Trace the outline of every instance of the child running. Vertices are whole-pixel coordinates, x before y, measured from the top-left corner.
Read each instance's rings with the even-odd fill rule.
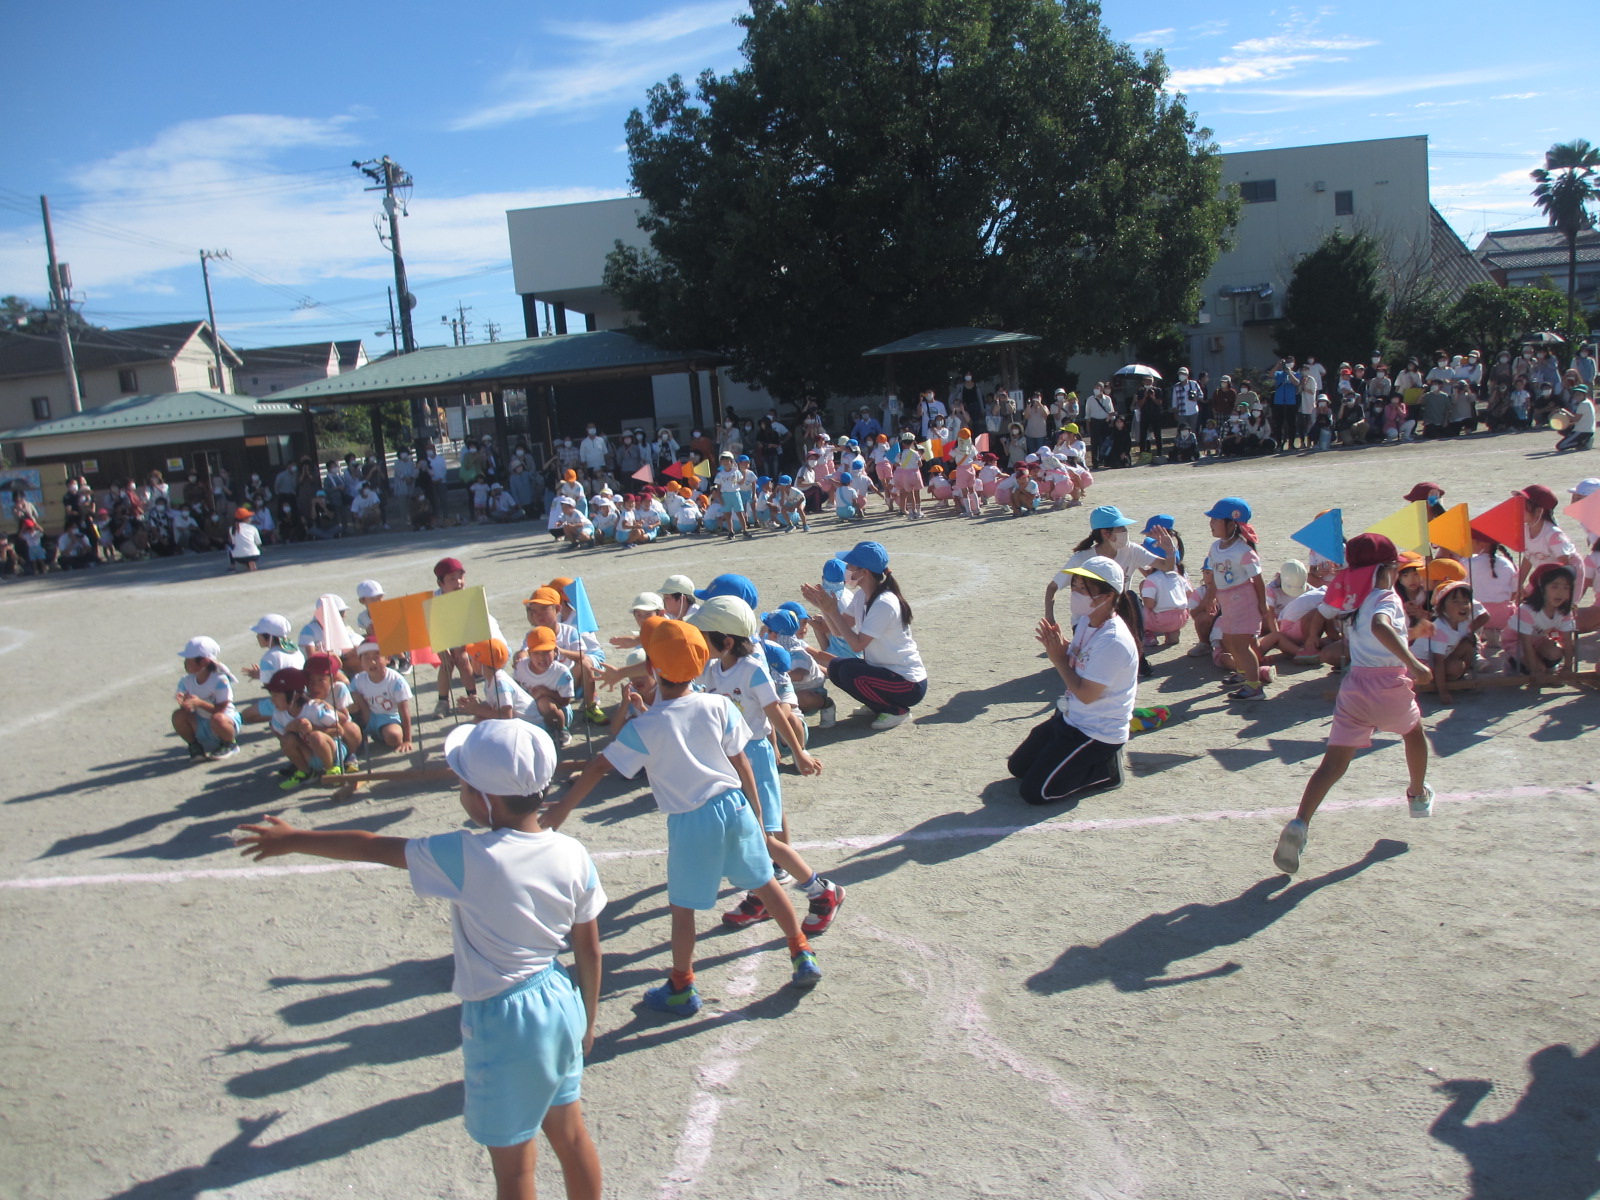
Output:
[[[1381,535],[1365,533],[1346,541],[1346,567],[1328,588],[1332,608],[1354,613],[1346,639],[1352,664],[1339,689],[1327,750],[1304,790],[1297,815],[1283,828],[1272,860],[1280,871],[1295,874],[1308,836],[1308,823],[1333,786],[1342,778],[1357,751],[1370,745],[1374,730],[1402,735],[1409,774],[1407,797],[1411,817],[1430,817],[1434,792],[1427,784],[1428,746],[1413,683],[1426,687],[1432,679],[1430,669],[1409,649],[1405,612],[1395,588],[1399,555],[1392,541]]]
[[[579,842],[543,827],[537,814],[555,764],[554,749],[542,732],[518,720],[456,727],[446,741],[446,760],[460,780],[461,807],[487,834],[458,830],[426,838],[404,839],[360,831],[302,831],[273,816],[242,828],[241,853],[257,861],[293,853],[407,869],[416,895],[451,901],[455,993],[460,1000],[467,1134],[487,1147],[501,1200],[533,1200],[537,1134],[542,1128],[560,1164],[569,1200],[600,1200],[601,1164],[584,1122],[580,1094],[584,1056],[592,1049],[601,973],[601,952],[597,920],[607,900],[592,860]],[[557,957],[569,947],[574,956],[576,987]]]
[[[545,828],[556,829],[604,776],[614,770],[631,779],[643,768],[658,805],[667,815],[667,884],[671,921],[672,970],[667,981],[644,992],[645,1006],[674,1017],[687,1017],[701,1010],[701,1000],[694,983],[695,912],[715,907],[722,879],[756,892],[787,937],[792,966],[791,986],[808,989],[821,981],[821,970],[792,905],[775,876],[763,834],[755,781],[742,748],[752,739],[736,706],[726,697],[691,691],[710,660],[711,651],[701,631],[686,622],[663,618],[649,620],[641,630],[641,641],[658,684],[656,704],[637,712],[546,815]]]

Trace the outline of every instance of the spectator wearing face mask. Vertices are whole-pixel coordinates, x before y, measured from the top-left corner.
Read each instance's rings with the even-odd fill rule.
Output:
[[[617,476],[623,480],[627,480],[644,465],[644,456],[641,447],[637,444],[633,435],[625,432],[615,452],[615,466]]]
[[[594,472],[602,471],[607,466],[608,446],[606,439],[598,433],[597,427],[592,424],[586,428],[586,435],[578,447],[578,460],[587,471]]]

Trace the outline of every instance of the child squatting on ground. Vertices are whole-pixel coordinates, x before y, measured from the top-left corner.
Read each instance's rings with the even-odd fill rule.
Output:
[[[416,894],[450,900],[454,949],[453,991],[461,998],[466,1132],[489,1149],[499,1200],[533,1200],[537,1132],[542,1128],[561,1165],[569,1199],[600,1200],[601,1163],[585,1124],[579,1096],[585,1055],[592,1046],[601,972],[598,917],[607,899],[592,861],[580,842],[542,827],[537,814],[557,758],[548,735],[526,722],[513,720],[456,726],[445,742],[446,761],[459,778],[461,806],[487,833],[462,830],[409,840],[361,831],[305,831],[273,817],[240,828],[241,853],[258,861],[295,852],[407,869]],[[556,956],[569,947],[573,953],[576,987]]]
[[[1367,532],[1345,542],[1345,567],[1328,587],[1327,604],[1350,617],[1346,640],[1351,666],[1339,689],[1327,750],[1304,790],[1297,815],[1283,828],[1273,858],[1280,871],[1296,873],[1308,835],[1308,823],[1333,786],[1342,778],[1357,751],[1370,745],[1373,732],[1378,730],[1402,736],[1409,774],[1408,803],[1412,817],[1430,817],[1434,792],[1426,782],[1428,746],[1413,683],[1426,687],[1431,681],[1431,670],[1414,655],[1407,641],[1407,614],[1394,587],[1399,568],[1399,554],[1391,539]]]
[[[754,893],[785,934],[791,955],[793,987],[810,988],[821,980],[821,971],[790,900],[775,876],[762,826],[756,783],[744,750],[752,735],[733,702],[724,696],[690,691],[709,663],[712,653],[702,632],[685,621],[651,617],[640,628],[640,641],[657,681],[657,701],[647,709],[641,708],[548,812],[545,826],[555,830],[603,777],[614,769],[630,779],[643,767],[659,807],[667,814],[667,883],[671,922],[672,969],[667,981],[643,993],[647,1008],[678,1017],[690,1016],[702,1007],[693,974],[697,911],[715,908],[722,879]]]

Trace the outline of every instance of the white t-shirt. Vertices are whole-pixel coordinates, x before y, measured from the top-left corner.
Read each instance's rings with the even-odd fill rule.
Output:
[[[1091,682],[1103,684],[1105,689],[1097,700],[1085,703],[1068,691],[1056,703],[1068,724],[1099,742],[1120,745],[1130,740],[1129,724],[1136,697],[1139,654],[1133,635],[1119,617],[1113,616],[1098,627],[1091,626],[1087,618],[1080,619],[1069,644],[1080,676]]]
[[[1459,628],[1450,624],[1442,615],[1435,615],[1432,621],[1433,632],[1429,642],[1429,648],[1434,655],[1445,656],[1449,654],[1470,634],[1472,622],[1487,612],[1484,605],[1476,600],[1472,600],[1469,617]]]
[[[1576,553],[1574,545],[1554,522],[1547,520],[1537,535],[1526,536],[1524,556],[1530,571],[1547,562],[1559,562],[1565,557]]]
[[[754,739],[766,738],[772,731],[765,710],[766,706],[779,701],[778,693],[766,663],[758,648],[756,652],[737,660],[732,667],[725,669],[715,656],[709,661],[698,681],[709,693],[725,696],[734,702]]]
[[[1373,619],[1379,612],[1387,615],[1394,629],[1403,641],[1408,637],[1408,624],[1403,603],[1398,594],[1391,589],[1374,589],[1363,599],[1351,624],[1347,641],[1352,665],[1360,667],[1397,667],[1405,665],[1381,643],[1372,632]]]
[[[239,522],[229,535],[229,551],[234,559],[254,557],[261,555],[262,541],[260,531],[248,522]]]
[[[453,992],[463,1000],[486,1000],[548,967],[560,951],[568,948],[567,936],[572,926],[596,920],[607,900],[590,855],[576,839],[553,831],[526,832],[501,828],[482,835],[463,830],[406,841],[406,860],[415,893],[451,900],[454,965]]]
[[[513,680],[529,692],[536,688],[548,688],[566,701],[574,697],[574,684],[571,669],[556,656],[545,671],[538,673],[533,672],[528,658],[521,659],[513,667]]]
[[[367,671],[361,671],[352,678],[351,685],[356,695],[362,699],[371,715],[398,713],[401,705],[413,698],[412,690],[404,677],[391,668],[387,668],[381,681],[373,681]]]
[[[809,652],[809,648],[799,636],[779,636],[772,639],[774,643],[787,650],[791,658],[791,671],[799,670],[805,673],[795,684],[796,690],[812,690],[822,687],[826,681],[826,675]]]
[[[1211,571],[1215,590],[1221,591],[1247,584],[1261,573],[1261,560],[1256,551],[1242,538],[1235,538],[1231,544],[1224,547],[1220,539],[1213,542],[1205,562],[1205,568]]]
[[[1279,612],[1279,619],[1285,621],[1300,621],[1309,616],[1311,612],[1320,607],[1326,592],[1325,588],[1308,589],[1299,596],[1289,600]]]
[[[495,672],[484,680],[485,687],[482,699],[490,705],[497,707],[509,704],[512,708],[515,715],[523,715],[534,706],[533,698],[516,683],[504,669]],[[535,709],[532,715],[537,720],[538,715]]]
[[[1069,569],[1081,566],[1092,557],[1113,557],[1123,571],[1125,580],[1133,579],[1133,571],[1146,569],[1161,561],[1161,556],[1154,554],[1140,542],[1131,539],[1120,548],[1115,556],[1106,555],[1104,546],[1097,546],[1073,553],[1054,577],[1053,581],[1058,591],[1069,590],[1072,577],[1066,573]]]
[[[215,711],[221,712],[232,708],[233,696],[231,684],[227,677],[219,671],[213,669],[207,679],[202,683],[192,674],[185,673],[176,689],[180,694],[191,695],[214,706]]]
[[[260,682],[264,688],[278,671],[287,668],[304,669],[304,655],[297,650],[287,651],[274,647],[262,654],[259,660],[259,670]]]
[[[1516,565],[1509,559],[1501,554],[1496,562],[1491,562],[1491,553],[1479,553],[1471,556],[1467,562],[1470,586],[1475,600],[1485,603],[1504,603],[1514,599],[1518,589]]]
[[[1520,604],[1511,622],[1513,632],[1532,636],[1551,631],[1571,633],[1576,631],[1575,617],[1570,613],[1564,614],[1559,612],[1552,614],[1547,614],[1541,610],[1536,610],[1527,604]]]
[[[730,699],[698,692],[676,698],[659,698],[648,710],[626,722],[615,739],[600,753],[626,778],[634,778],[643,767],[659,808],[666,813],[693,811],[715,797],[742,786],[729,758],[742,751],[752,735]]]
[[[867,663],[890,670],[914,683],[927,680],[927,674],[917,646],[909,630],[901,621],[901,607],[898,597],[889,592],[880,593],[869,609],[865,609],[866,591],[857,591],[850,599],[844,613],[858,633],[870,639],[862,655]]]
[[[854,509],[859,503],[857,492],[851,485],[841,484],[835,491],[834,495],[835,509],[836,513],[842,513],[848,509]]]
[[[1175,571],[1155,571],[1146,578],[1140,588],[1140,597],[1154,597],[1155,603],[1153,611],[1161,612],[1190,608],[1189,598],[1194,589],[1186,577]]]

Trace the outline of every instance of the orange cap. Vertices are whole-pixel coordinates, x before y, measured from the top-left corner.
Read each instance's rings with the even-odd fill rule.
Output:
[[[544,586],[535,589],[524,605],[534,604],[541,605],[559,605],[563,601],[560,594],[555,588]]]
[[[1430,584],[1437,585],[1447,582],[1463,581],[1467,579],[1467,570],[1458,560],[1443,558],[1436,558],[1428,565],[1426,576]]]
[[[489,669],[498,671],[506,665],[510,657],[508,648],[504,642],[498,639],[489,640],[473,643],[465,647],[469,656]]]
[[[575,579],[568,577],[558,577],[550,580],[547,586],[560,592],[564,593],[565,589],[573,583]]]
[[[577,474],[575,470],[569,469],[564,472],[564,481],[569,482],[576,482],[577,478]]]
[[[688,683],[699,677],[710,658],[710,649],[701,631],[686,622],[657,617],[647,619],[640,627],[641,643],[651,664],[663,680],[672,683]]]
[[[525,644],[528,652],[541,652],[552,651],[556,649],[556,636],[554,631],[547,627],[541,626],[530,630],[525,639]]]

